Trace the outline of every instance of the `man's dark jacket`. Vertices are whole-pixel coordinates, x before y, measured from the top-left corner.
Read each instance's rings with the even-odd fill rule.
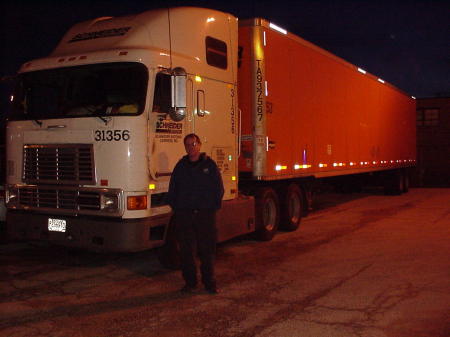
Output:
[[[224,188],[220,172],[215,162],[209,157],[205,153],[201,153],[199,160],[196,162],[190,162],[187,155],[180,159],[176,165],[172,173],[167,198],[169,204],[173,210],[182,209],[188,210],[203,209],[220,209],[221,205],[221,201],[224,193]]]

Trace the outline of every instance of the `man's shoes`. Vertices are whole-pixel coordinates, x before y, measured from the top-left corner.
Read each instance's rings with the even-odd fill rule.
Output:
[[[196,286],[187,285],[187,284],[182,288],[181,287],[180,292],[185,293],[194,293],[196,289]]]

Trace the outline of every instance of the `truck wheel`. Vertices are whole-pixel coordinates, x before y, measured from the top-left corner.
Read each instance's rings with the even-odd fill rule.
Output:
[[[279,206],[278,199],[276,194],[272,188],[261,188],[256,195],[256,212],[255,216],[256,220],[256,235],[259,240],[264,241],[270,241],[274,236],[278,228],[279,222]]]
[[[156,254],[157,252],[157,257],[161,265],[165,268],[175,270],[180,269],[180,251],[177,239],[176,238],[174,225],[171,220],[169,225],[168,225],[166,237],[164,245],[158,248]]]
[[[282,193],[282,199],[283,201],[281,205],[281,217],[280,228],[284,230],[291,231],[295,231],[299,227],[301,220],[303,208],[303,201],[301,189],[298,185],[293,183],[288,186]]]

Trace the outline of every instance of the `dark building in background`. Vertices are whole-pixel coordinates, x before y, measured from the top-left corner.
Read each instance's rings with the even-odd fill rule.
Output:
[[[450,97],[437,97],[433,98],[423,98],[417,100],[417,165],[415,179],[416,185],[426,187],[435,187],[439,186],[446,187],[450,187]]]

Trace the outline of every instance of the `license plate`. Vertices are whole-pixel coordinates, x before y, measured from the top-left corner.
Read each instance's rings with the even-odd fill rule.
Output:
[[[60,219],[49,218],[48,221],[48,229],[49,231],[58,232],[65,232],[66,230],[66,220]]]

